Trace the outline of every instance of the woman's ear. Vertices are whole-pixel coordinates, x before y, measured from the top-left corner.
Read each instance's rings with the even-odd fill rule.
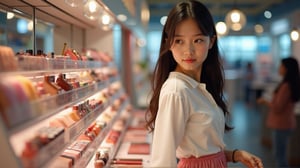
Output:
[[[209,50],[210,49],[211,49],[214,44],[216,40],[216,36],[214,34],[214,36],[210,38]]]

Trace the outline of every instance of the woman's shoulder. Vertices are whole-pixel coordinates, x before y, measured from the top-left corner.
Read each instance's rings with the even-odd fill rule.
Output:
[[[186,90],[191,88],[194,87],[196,81],[191,81],[191,79],[185,75],[178,72],[171,72],[168,78],[163,85],[162,90],[164,90],[170,92],[177,92],[177,93],[186,91]]]
[[[282,83],[280,88],[283,89],[289,89],[290,86],[289,86],[288,82],[284,82]]]
[[[286,94],[290,93],[290,87],[288,83],[286,82],[282,82],[284,83],[281,83],[277,91],[279,94]]]
[[[186,82],[183,80],[179,78],[175,78],[171,77],[173,78],[168,78],[163,85],[162,89],[166,90],[175,91],[177,92],[185,89],[188,88]]]

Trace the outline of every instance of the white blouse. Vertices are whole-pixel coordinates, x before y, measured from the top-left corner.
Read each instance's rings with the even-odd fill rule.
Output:
[[[223,111],[219,108],[210,93],[206,89],[206,85],[198,82],[183,73],[177,72],[171,72],[168,78],[163,85],[161,91],[159,101],[159,107],[152,139],[151,156],[150,167],[176,167],[177,163],[175,158],[186,158],[192,156],[198,157],[219,152],[225,148],[225,145],[223,139],[225,123],[225,119]]]

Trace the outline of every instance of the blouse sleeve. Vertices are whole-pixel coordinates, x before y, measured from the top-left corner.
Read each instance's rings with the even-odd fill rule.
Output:
[[[186,123],[188,117],[187,112],[188,112],[187,105],[183,98],[178,95],[179,94],[173,93],[160,96],[159,107],[156,120],[155,125],[152,142],[151,161],[151,167],[176,167],[177,164],[176,159],[176,150],[183,137]]]
[[[285,110],[287,104],[291,101],[291,95],[289,87],[290,86],[286,83],[287,84],[283,84],[278,91],[274,96],[275,96],[272,101],[271,106],[274,112],[279,113],[283,111],[284,111],[284,108]]]

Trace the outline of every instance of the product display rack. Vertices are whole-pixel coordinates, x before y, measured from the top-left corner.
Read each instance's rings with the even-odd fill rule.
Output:
[[[73,167],[78,168],[86,167],[90,161],[93,157],[93,156],[97,150],[99,146],[105,139],[105,138],[110,130],[111,130],[113,124],[119,116],[120,114],[125,108],[129,103],[127,100],[126,102],[124,102],[118,111],[116,116],[113,119],[106,127],[105,129],[101,131],[100,135],[98,135],[94,141],[90,144],[88,149],[83,155],[75,166]],[[116,150],[115,150],[109,154],[112,156],[115,155]],[[95,119],[94,117],[93,119]]]
[[[125,126],[124,126],[120,136],[118,139],[116,144],[112,147],[109,153],[109,160],[108,160],[106,165],[103,167],[108,168],[111,166],[110,164],[118,151],[125,133],[128,126],[131,123],[132,119],[132,115],[128,116],[126,121]],[[95,153],[97,149],[98,149],[102,146],[104,146],[105,142],[108,137],[108,136],[109,130],[105,135],[104,139],[99,143],[98,142],[96,148],[94,152]],[[85,166],[88,168],[93,168],[94,166],[95,154],[89,161],[89,163]],[[124,106],[120,109],[124,110],[124,109],[129,103],[130,102],[126,102],[122,105]],[[121,114],[125,112],[126,111],[119,111],[122,112],[118,114]],[[110,129],[111,131],[111,129],[113,125],[111,125]],[[115,117],[116,120],[119,117]],[[115,122],[111,122],[112,124]]]
[[[120,82],[120,78],[117,73],[102,81],[96,81],[91,84],[56,95],[39,99],[21,104],[18,108],[30,110],[28,114],[16,119],[10,118],[8,119],[12,121],[10,125],[5,125],[2,117],[1,119],[0,130],[1,137],[3,137],[0,143],[1,153],[1,164],[5,167],[23,167],[21,160],[19,155],[26,140],[26,136],[37,130],[47,124],[50,118],[56,115],[78,103],[83,101],[89,98],[105,89],[110,87],[113,83]],[[22,75],[34,81],[36,77],[40,77],[44,75],[49,75],[61,73],[68,73],[79,72],[89,70],[97,70],[101,71],[101,68],[115,68],[114,63],[105,63],[93,61],[75,61],[68,59],[60,59],[26,56],[22,57],[19,57],[17,61],[19,70],[11,72],[1,72],[0,75],[1,79],[7,76],[13,76]],[[51,162],[60,155],[62,151],[76,139],[90,124],[94,122],[97,117],[106,109],[112,105],[114,101],[118,99],[125,94],[122,87],[115,92],[103,103],[94,109],[81,119],[69,128],[63,129],[65,131],[41,149],[38,153],[34,161],[36,167],[51,167]],[[92,142],[74,167],[85,167],[93,156],[97,148],[104,139],[121,112],[129,105],[129,101],[127,97],[122,103],[113,119],[109,122],[101,132]],[[15,107],[11,107],[2,112],[8,114],[13,111]],[[115,153],[111,153],[112,157]]]

